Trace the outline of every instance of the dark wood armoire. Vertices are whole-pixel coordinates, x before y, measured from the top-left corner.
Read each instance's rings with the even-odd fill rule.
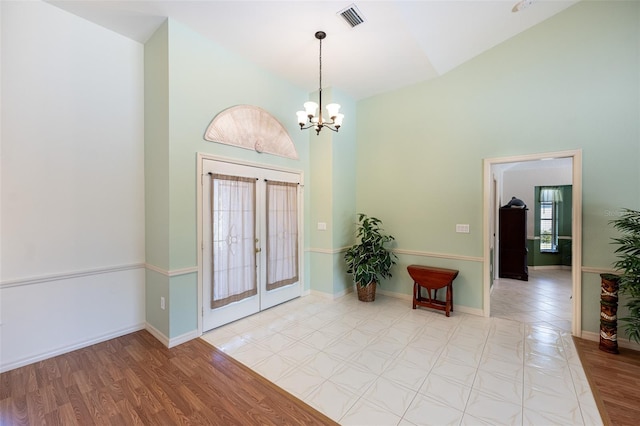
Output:
[[[527,208],[504,207],[499,209],[499,278],[509,278],[528,281],[527,236],[526,237],[527,227],[526,222]]]

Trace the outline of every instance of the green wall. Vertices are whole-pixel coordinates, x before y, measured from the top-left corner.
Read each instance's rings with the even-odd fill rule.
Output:
[[[145,249],[146,263],[163,270],[169,270],[169,233],[170,229],[169,208],[170,203],[169,188],[170,173],[169,166],[169,108],[168,89],[169,85],[168,54],[168,24],[165,22],[145,45],[144,52],[144,89],[145,111],[144,129],[145,135],[144,145],[145,169]],[[161,310],[159,301],[162,296],[169,300],[169,277],[156,271],[147,269],[145,283],[145,299],[146,321],[165,335],[169,337],[169,309]]]
[[[312,289],[331,294],[345,287],[345,277],[335,262],[342,244],[346,217],[354,215],[355,161],[355,102],[341,92],[333,100],[341,103],[346,117],[343,129],[337,134],[325,129],[318,137],[315,132],[299,130],[295,114],[312,95],[300,89],[226,50],[176,21],[168,20],[145,45],[145,79],[146,83],[145,146],[147,197],[147,262],[167,273],[147,272],[147,321],[168,337],[175,338],[197,330],[198,300],[198,273],[188,272],[197,266],[197,152],[301,171],[305,175],[304,200],[304,290]],[[266,110],[283,124],[293,139],[300,159],[294,160],[270,155],[204,140],[204,133],[213,118],[224,109],[239,104],[255,105]],[[317,221],[327,222],[328,231],[317,231]],[[167,310],[159,309],[159,296],[166,297]],[[323,100],[328,102],[333,96],[331,89],[325,89]]]
[[[323,90],[323,101],[340,103],[342,112],[346,118],[343,126],[338,133],[325,129],[318,135],[312,131],[309,137],[311,173],[310,186],[311,184],[310,242],[312,250],[310,264],[312,289],[330,295],[341,295],[352,285],[351,279],[345,272],[342,248],[354,241],[355,220],[356,126],[356,103],[347,95],[334,89]],[[320,222],[327,224],[326,231],[318,230],[316,225]]]
[[[199,152],[256,163],[265,164],[302,171],[308,180],[310,173],[309,156],[311,140],[308,131],[300,132],[294,114],[308,98],[308,93],[227,51],[176,21],[168,20],[145,45],[145,143],[147,239],[147,262],[165,273],[147,272],[147,321],[168,337],[174,338],[197,330],[198,298],[197,273],[191,272],[197,265],[197,226],[196,203],[197,192],[196,159]],[[284,125],[292,136],[300,160],[287,159],[231,146],[204,141],[203,135],[214,116],[226,108],[239,104],[248,104],[258,106],[268,111]],[[305,207],[305,249],[309,246],[310,185],[305,185],[304,193]],[[310,289],[309,255],[305,251],[305,288]],[[159,310],[159,296],[166,296],[167,310]],[[321,193],[324,189],[321,184],[317,190]]]
[[[599,270],[609,270],[614,258],[609,240],[614,234],[608,222],[621,207],[640,208],[640,161],[639,6],[637,2],[582,2],[436,79],[355,102],[337,90],[327,90],[326,97],[342,104],[346,117],[341,133],[299,131],[294,114],[311,95],[242,59],[173,20],[164,25],[145,46],[145,168],[147,223],[147,263],[169,272],[196,267],[196,152],[200,152],[300,170],[305,173],[304,258],[305,288],[336,295],[351,285],[344,273],[341,250],[352,243],[356,211],[382,218],[386,231],[396,237],[399,260],[392,279],[381,283],[381,290],[410,295],[412,286],[405,267],[414,262],[459,269],[454,298],[457,305],[482,310],[482,281],[483,159],[581,148],[583,155],[583,330],[598,330]],[[202,135],[213,117],[223,109],[238,104],[260,105],[282,122],[293,138],[301,160],[292,160],[205,141]],[[171,338],[193,331],[197,323],[197,273],[166,275],[147,272],[147,321]],[[154,309],[160,294],[169,299],[167,311]],[[471,225],[469,234],[454,233],[458,223]],[[317,222],[327,222],[328,231],[317,231]]]
[[[599,270],[609,270],[614,259],[610,242],[613,232],[607,221],[622,207],[638,208],[640,204],[640,155],[639,120],[640,79],[639,50],[640,11],[638,2],[587,2],[583,1],[436,79],[363,100],[358,103],[358,133],[357,210],[382,218],[388,231],[396,237],[401,254],[393,279],[382,286],[409,295],[412,285],[403,267],[413,261],[436,266],[451,266],[461,270],[454,297],[455,303],[481,308],[483,279],[480,258],[484,257],[482,236],[483,200],[483,159],[528,154],[581,149],[583,154],[583,290],[583,330],[598,330]],[[455,234],[456,223],[470,223],[470,234]],[[417,258],[404,252],[421,254]]]
[[[334,88],[335,99],[340,99],[341,104],[347,113],[348,120],[340,131],[340,137],[335,139],[333,153],[334,169],[332,186],[334,198],[332,213],[334,225],[332,231],[334,253],[333,258],[333,294],[339,294],[353,287],[353,276],[347,275],[344,259],[344,249],[355,243],[356,211],[356,175],[357,161],[356,138],[356,128],[357,118],[356,103],[345,94]]]
[[[163,268],[168,268],[169,264],[168,248],[169,232],[169,170],[167,166],[169,159],[168,117],[169,109],[168,88],[169,84],[167,47],[168,39],[168,27],[166,23],[156,31],[154,36],[145,46],[144,66],[145,70],[145,88],[144,92],[145,100],[145,197],[146,215],[145,219],[146,253],[147,262]]]

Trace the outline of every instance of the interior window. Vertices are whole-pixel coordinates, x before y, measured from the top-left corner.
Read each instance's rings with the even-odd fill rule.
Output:
[[[540,252],[558,252],[558,197],[557,192],[559,192],[557,188],[541,187],[540,204]]]

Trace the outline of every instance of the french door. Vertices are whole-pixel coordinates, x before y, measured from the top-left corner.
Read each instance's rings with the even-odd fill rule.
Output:
[[[301,295],[299,231],[301,220],[300,174],[215,160],[202,159],[202,214],[203,332],[295,298]]]

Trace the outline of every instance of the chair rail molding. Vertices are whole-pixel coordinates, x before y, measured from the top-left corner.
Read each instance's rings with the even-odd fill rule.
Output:
[[[135,263],[131,264],[127,264],[96,268],[53,274],[42,275],[33,277],[29,277],[7,280],[0,282],[0,289],[37,284],[54,281],[71,279],[76,278],[125,271],[139,269],[146,267],[144,263]]]

